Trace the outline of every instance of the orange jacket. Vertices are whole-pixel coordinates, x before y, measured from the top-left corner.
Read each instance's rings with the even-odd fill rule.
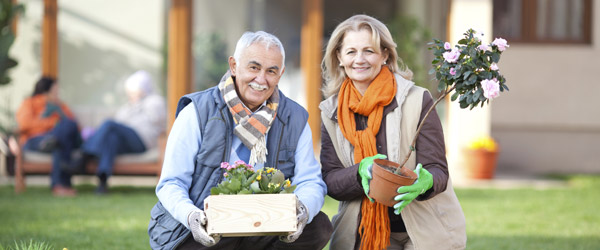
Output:
[[[43,94],[41,94],[25,99],[17,111],[16,115],[20,137],[20,143],[23,144],[30,138],[47,132],[53,129],[56,123],[60,120],[60,116],[56,112],[45,118],[41,116],[46,108],[47,99],[47,95]],[[59,105],[63,112],[68,118],[73,119],[74,117],[70,109],[63,103],[59,101]]]

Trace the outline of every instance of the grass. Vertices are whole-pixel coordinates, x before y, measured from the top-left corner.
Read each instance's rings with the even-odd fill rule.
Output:
[[[79,194],[76,198],[54,198],[46,187],[31,187],[23,194],[15,195],[12,186],[0,186],[0,249],[17,249],[16,245],[45,244],[51,247],[43,249],[148,249],[148,237],[146,232],[150,209],[157,200],[151,187],[112,187],[108,196],[95,196],[93,186],[86,185],[77,187]],[[468,249],[600,249],[600,214],[597,210],[600,206],[600,176],[587,177],[577,176],[567,178],[569,184],[568,188],[555,188],[540,190],[523,188],[519,189],[455,189],[467,218]],[[337,201],[327,197],[323,210],[331,217],[337,210]]]

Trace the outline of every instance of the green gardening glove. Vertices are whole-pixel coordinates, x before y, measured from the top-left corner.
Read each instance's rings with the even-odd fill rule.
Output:
[[[433,179],[431,173],[422,167],[422,164],[419,163],[414,171],[418,176],[416,181],[412,185],[399,187],[396,191],[400,194],[393,199],[399,202],[393,206],[395,215],[399,215],[402,210],[418,196],[424,193],[428,190],[433,186]]]
[[[373,199],[368,195],[369,191],[369,183],[372,178],[372,169],[373,161],[376,159],[385,159],[388,157],[385,155],[381,154],[377,154],[377,155],[364,158],[360,161],[358,172],[361,178],[361,180],[362,186],[366,195],[370,200],[373,203]]]

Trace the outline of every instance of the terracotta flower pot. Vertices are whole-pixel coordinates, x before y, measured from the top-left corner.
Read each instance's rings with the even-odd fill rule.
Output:
[[[489,151],[481,149],[474,150],[470,149],[467,149],[464,151],[465,155],[465,177],[473,179],[492,179],[494,176],[497,160],[498,151]]]
[[[417,178],[416,173],[406,167],[402,167],[397,163],[388,160],[376,159],[373,163],[373,167],[372,174],[373,178],[370,183],[370,187],[369,196],[376,201],[389,207],[391,207],[398,202],[394,200],[394,197],[398,195],[397,189],[402,186],[412,185]],[[399,167],[401,167],[400,175],[395,174],[394,171]]]

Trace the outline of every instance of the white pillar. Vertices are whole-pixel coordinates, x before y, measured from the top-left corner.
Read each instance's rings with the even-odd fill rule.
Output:
[[[469,108],[461,109],[458,102],[449,102],[447,130],[445,131],[448,163],[450,174],[455,183],[464,180],[463,173],[463,168],[464,164],[462,151],[474,137],[490,134],[491,126],[491,116],[489,108],[487,104],[482,108],[478,106],[470,110]],[[462,38],[464,33],[470,28],[483,32],[484,34],[483,42],[487,43],[491,42],[492,34],[492,0],[452,0],[450,10],[448,37],[449,42],[454,45]]]

